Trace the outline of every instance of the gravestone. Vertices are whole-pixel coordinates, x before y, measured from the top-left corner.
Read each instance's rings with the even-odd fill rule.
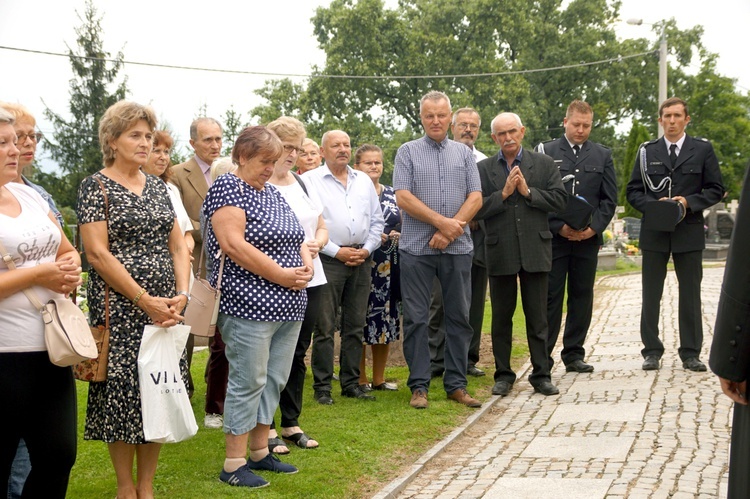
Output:
[[[734,225],[734,218],[729,212],[725,211],[717,211],[717,231],[719,239],[719,242],[725,243],[729,243],[731,239],[732,232]]]
[[[622,219],[625,223],[625,231],[628,235],[629,240],[636,240],[640,238],[641,223],[641,219],[636,218],[632,217],[625,217]]]

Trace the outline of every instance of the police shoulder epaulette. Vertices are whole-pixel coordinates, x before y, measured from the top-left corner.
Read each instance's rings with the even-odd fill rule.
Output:
[[[710,142],[707,138],[701,137],[694,137],[695,140],[699,140],[705,142]]]
[[[655,139],[649,140],[642,143],[640,147],[644,147],[648,145],[656,144],[660,139],[661,138],[657,138]]]

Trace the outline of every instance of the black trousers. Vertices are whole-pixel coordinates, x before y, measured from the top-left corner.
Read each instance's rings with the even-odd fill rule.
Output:
[[[750,407],[735,403],[734,408],[729,462],[728,499],[742,499],[746,498],[750,489],[750,474],[748,470],[750,466]]]
[[[299,426],[298,418],[301,414],[305,379],[307,368],[305,362],[305,358],[307,351],[310,346],[313,333],[317,325],[323,285],[307,289],[308,302],[304,319],[302,323],[298,340],[295,350],[290,373],[286,386],[280,395],[281,427],[292,427]]]
[[[495,381],[506,381],[513,384],[517,376],[510,366],[512,342],[513,316],[516,308],[518,283],[520,281],[522,304],[525,316],[527,338],[533,370],[529,378],[530,383],[535,386],[544,381],[550,380],[550,371],[546,344],[547,336],[547,312],[548,272],[526,272],[522,270],[518,274],[495,276],[489,276],[489,282],[492,311],[492,342],[496,368],[494,376]]]
[[[0,398],[6,406],[0,419],[0,490],[7,491],[9,474],[20,438],[24,439],[28,448],[32,469],[25,483],[23,498],[65,499],[70,472],[75,462],[77,447],[76,435],[77,425],[76,393],[71,367],[59,367],[50,363],[47,351],[42,352],[0,353]]]
[[[567,241],[558,241],[556,237],[553,246],[553,260],[549,278],[549,286],[547,302],[548,332],[547,346],[550,370],[554,364],[551,354],[556,344],[561,327],[563,304],[567,280],[567,311],[565,327],[563,334],[563,348],[561,356],[565,366],[576,360],[584,360],[585,352],[583,345],[591,322],[594,295],[593,291],[597,267],[599,246],[595,244]]]
[[[331,391],[334,365],[334,338],[337,310],[341,305],[341,314],[340,383],[342,390],[359,385],[359,369],[363,345],[362,336],[365,325],[371,282],[371,257],[362,264],[355,267],[348,266],[336,259],[319,253],[328,283],[322,286],[318,324],[318,330],[312,339],[312,366],[315,390]]]
[[[225,352],[225,346],[220,331],[217,325],[215,335],[209,341],[209,357],[205,371],[206,393],[205,414],[219,414],[223,415],[227,388],[229,367]],[[190,339],[194,336],[190,334]]]
[[[700,289],[702,278],[702,251],[689,252],[672,254],[676,274],[679,286],[679,308],[678,312],[679,324],[680,346],[678,352],[682,360],[700,355],[703,338]],[[658,327],[661,301],[670,253],[644,250],[642,262],[642,309],[640,327],[642,340],[644,347],[641,352],[644,357],[653,355],[660,358],[664,352],[664,347],[659,337]]]

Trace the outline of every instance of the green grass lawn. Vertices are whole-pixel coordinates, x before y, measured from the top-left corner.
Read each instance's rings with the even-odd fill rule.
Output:
[[[340,397],[334,390],[335,406],[321,406],[313,401],[309,371],[302,418],[303,428],[322,443],[317,450],[304,450],[291,447],[292,453],[282,459],[299,467],[300,473],[293,475],[265,474],[272,485],[261,492],[265,497],[325,497],[338,498],[361,497],[373,492],[397,476],[403,466],[408,465],[463,421],[473,411],[446,399],[440,378],[432,381],[429,410],[417,411],[408,406],[410,394],[405,382],[409,371],[404,367],[387,369],[386,375],[389,380],[398,380],[400,388],[398,392],[377,392],[377,402],[362,402]],[[196,498],[245,497],[249,491],[228,486],[217,481],[224,459],[224,438],[221,430],[208,430],[202,427],[205,390],[202,373],[207,359],[207,351],[195,353],[192,371],[197,384],[192,406],[200,428],[197,435],[188,441],[163,446],[155,483],[157,497]],[[113,497],[116,492],[116,482],[105,444],[97,441],[85,441],[80,437],[77,461],[72,473],[68,497]],[[469,390],[484,401],[489,397],[492,384],[491,376],[469,379]],[[83,433],[87,387],[85,383],[78,383],[79,421],[79,436]]]
[[[422,454],[464,421],[474,411],[446,399],[439,377],[431,383],[429,410],[417,411],[409,406],[410,393],[406,385],[409,370],[405,367],[388,367],[385,378],[399,383],[398,392],[376,392],[376,402],[359,402],[339,396],[338,388],[334,390],[335,405],[322,407],[313,400],[311,387],[312,377],[308,369],[302,424],[304,429],[322,444],[316,450],[304,450],[291,447],[291,454],[281,458],[299,467],[300,473],[293,475],[263,474],[272,484],[258,493],[266,497],[357,498],[370,495],[398,476]],[[187,442],[163,445],[155,482],[156,496],[163,498],[217,498],[246,497],[249,491],[224,485],[217,479],[224,461],[224,439],[222,431],[203,429],[205,386],[203,375],[208,353],[204,350],[195,354],[192,369],[196,387],[192,405],[199,428],[198,434]],[[77,462],[72,472],[68,497],[113,497],[116,492],[116,482],[105,443],[82,440],[87,388],[85,383],[78,383],[79,423],[79,442]],[[529,358],[520,293],[514,321],[513,364],[516,370]],[[469,377],[468,391],[484,402],[491,396],[493,365],[483,362],[488,376],[477,378]],[[491,308],[488,303],[485,310],[483,343],[490,345]],[[636,270],[628,267],[619,269],[615,273]]]
[[[448,400],[442,388],[442,378],[433,379],[430,392],[430,408],[419,412],[409,406],[410,393],[406,385],[409,370],[405,367],[391,367],[386,370],[386,379],[399,382],[398,392],[376,392],[376,402],[362,402],[338,396],[338,388],[334,390],[335,405],[322,407],[313,400],[311,387],[312,377],[308,369],[302,421],[303,428],[321,443],[318,449],[304,450],[291,446],[291,453],[281,459],[300,468],[300,473],[293,475],[264,474],[272,485],[258,492],[265,497],[352,498],[370,495],[398,476],[422,454],[464,421],[474,411]],[[198,434],[186,442],[163,445],[155,482],[156,497],[177,498],[215,498],[246,497],[249,491],[228,486],[217,480],[224,458],[224,439],[222,431],[203,429],[205,390],[203,374],[208,354],[205,350],[194,354],[192,372],[196,385],[192,405],[199,428]],[[116,493],[116,481],[105,443],[97,441],[84,441],[82,437],[88,384],[78,382],[79,432],[78,458],[71,475],[68,497],[113,497]],[[523,325],[523,316],[519,302],[514,329],[514,362],[519,367],[528,356]],[[469,377],[468,391],[481,400],[488,400],[493,383],[491,366],[486,366],[488,375],[481,378]],[[491,311],[487,305],[484,326],[486,337],[482,340],[488,343]]]

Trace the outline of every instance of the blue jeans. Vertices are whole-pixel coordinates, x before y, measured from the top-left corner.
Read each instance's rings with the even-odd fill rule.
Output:
[[[234,435],[241,435],[249,432],[258,424],[270,425],[279,403],[280,394],[288,379],[301,324],[301,321],[269,322],[248,320],[220,313],[218,323],[225,345],[225,353],[229,366],[227,390],[224,408],[224,432]]]
[[[29,454],[24,440],[21,439],[11,468],[8,485],[8,499],[20,499],[26,479],[31,470],[31,464]]]
[[[400,250],[402,300],[404,311],[404,335],[403,350],[410,372],[407,384],[412,391],[417,389],[428,390],[430,381],[430,352],[428,344],[428,324],[432,290],[435,277],[440,281],[444,306],[445,340],[444,354],[445,372],[443,380],[445,392],[450,393],[467,385],[466,374],[468,363],[468,352],[473,333],[469,320],[469,313],[471,293],[471,272],[472,258],[471,254],[457,255],[448,254],[415,256]]]

